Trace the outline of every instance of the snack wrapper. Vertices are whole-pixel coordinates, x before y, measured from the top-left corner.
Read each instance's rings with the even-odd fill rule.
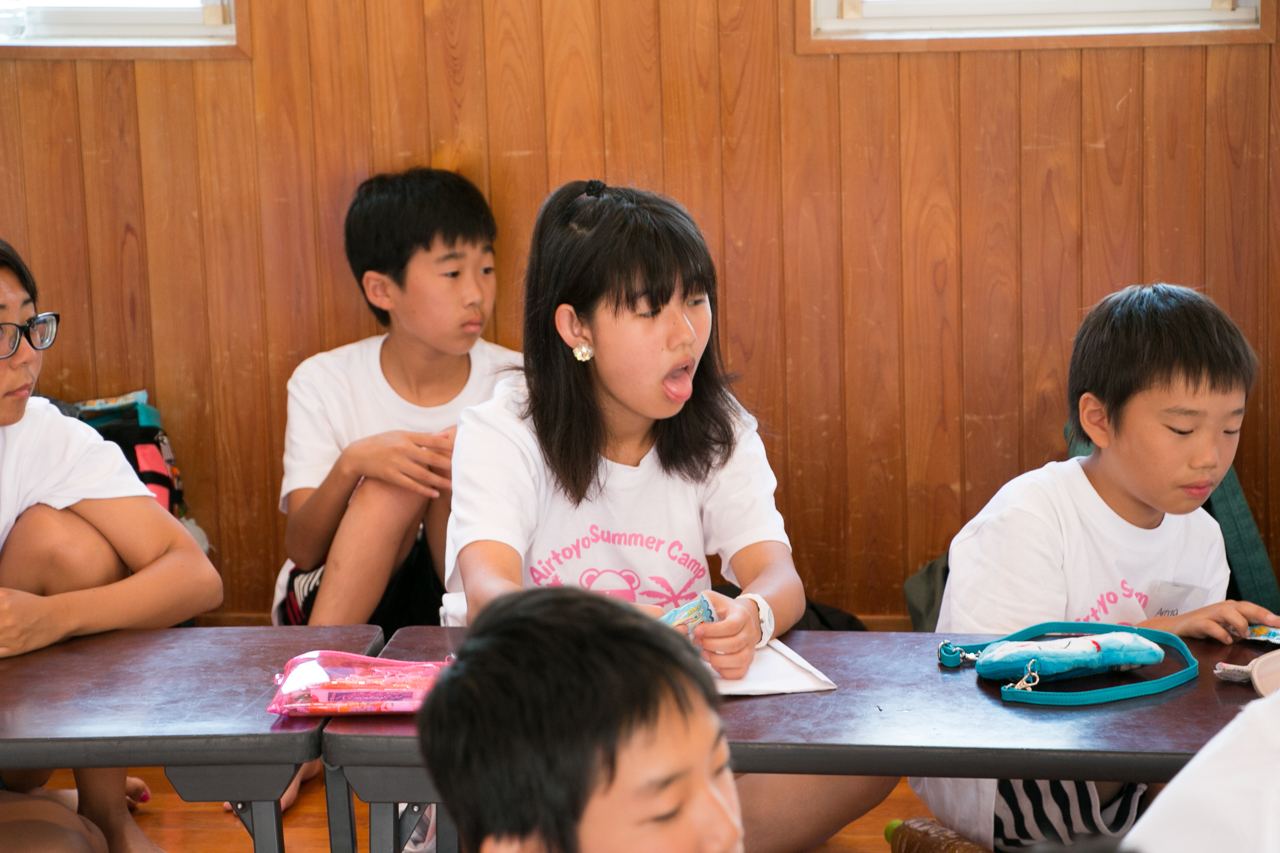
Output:
[[[267,710],[285,716],[322,716],[352,714],[406,714],[415,712],[449,661],[421,662],[384,659],[334,651],[310,651],[291,659],[275,678],[278,689]]]
[[[1280,645],[1280,629],[1273,628],[1262,625],[1250,625],[1244,639],[1256,640]]]
[[[704,592],[691,601],[664,614],[659,621],[673,627],[684,628],[687,633],[691,635],[694,628],[704,622],[715,622],[717,617],[715,611]]]

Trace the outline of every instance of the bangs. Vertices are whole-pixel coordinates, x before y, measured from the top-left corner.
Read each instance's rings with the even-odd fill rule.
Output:
[[[698,231],[679,227],[683,223],[656,220],[648,211],[633,207],[630,211],[618,211],[624,214],[621,231],[612,244],[612,251],[593,253],[586,280],[600,282],[601,290],[594,296],[616,311],[624,305],[633,312],[643,300],[652,309],[666,305],[678,292],[687,296],[712,294],[715,288],[715,272],[709,253]]]

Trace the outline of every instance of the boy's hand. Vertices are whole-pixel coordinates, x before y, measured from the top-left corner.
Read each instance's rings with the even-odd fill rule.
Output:
[[[396,431],[378,434],[354,442],[343,451],[339,461],[355,476],[379,480],[430,498],[439,498],[441,491],[450,489],[451,459],[457,427],[450,428],[433,434]]]
[[[66,632],[56,624],[56,610],[51,599],[17,590],[0,588],[0,657],[14,656],[50,645],[65,638]]]
[[[1182,637],[1211,638],[1228,645],[1244,637],[1250,624],[1262,624],[1280,629],[1280,618],[1266,609],[1252,602],[1227,600],[1175,616],[1156,617],[1142,622],[1138,626],[1166,631]]]
[[[694,643],[702,648],[702,657],[725,679],[739,679],[745,676],[754,657],[755,646],[761,637],[759,614],[755,603],[750,600],[732,599],[710,590],[707,596],[716,612],[717,622],[705,622],[694,628],[693,635]]]

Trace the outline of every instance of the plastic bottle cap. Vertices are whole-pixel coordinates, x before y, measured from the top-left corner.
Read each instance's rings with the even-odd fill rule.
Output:
[[[902,820],[894,819],[887,824],[884,832],[885,838],[888,843],[892,844],[893,836],[896,830],[903,824]]]

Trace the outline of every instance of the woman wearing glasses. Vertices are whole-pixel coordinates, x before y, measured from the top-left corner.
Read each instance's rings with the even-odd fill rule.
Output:
[[[37,288],[31,273],[12,246],[0,239],[0,657],[21,654],[75,636],[122,628],[167,627],[218,606],[223,595],[220,578],[195,541],[139,481],[118,446],[104,441],[90,426],[62,415],[45,400],[31,397],[41,370],[43,351],[53,344],[58,331],[57,313],[37,313]],[[48,771],[0,771],[0,836],[13,841],[16,833],[31,842],[16,848],[87,849],[118,851],[156,850],[132,819],[126,807],[124,768],[75,770],[80,812],[92,825],[46,799],[16,793],[37,787],[48,777]]]

